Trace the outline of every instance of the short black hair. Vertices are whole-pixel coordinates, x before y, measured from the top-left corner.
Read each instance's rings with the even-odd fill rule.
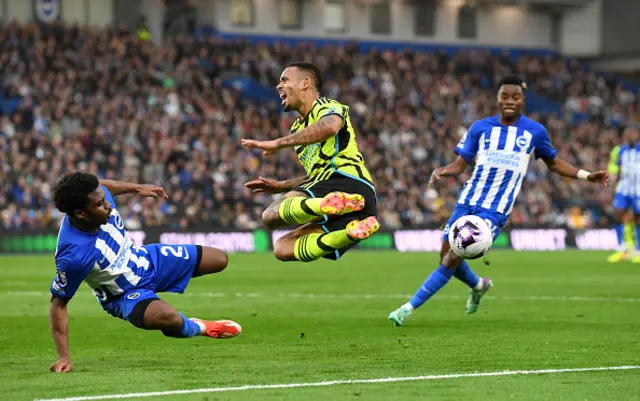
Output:
[[[526,83],[523,79],[516,75],[510,75],[505,77],[500,80],[497,87],[497,91],[498,91],[505,85],[514,85],[519,86],[522,88],[523,92],[527,92],[527,87]]]
[[[99,185],[99,180],[95,175],[82,172],[75,172],[64,175],[56,184],[53,190],[53,200],[56,207],[59,211],[68,214],[72,214],[77,210],[86,208],[89,194],[96,190]]]
[[[324,83],[323,75],[320,69],[315,64],[308,62],[295,62],[287,65],[287,68],[291,67],[295,67],[306,72],[310,74],[315,88],[318,92],[322,91]]]

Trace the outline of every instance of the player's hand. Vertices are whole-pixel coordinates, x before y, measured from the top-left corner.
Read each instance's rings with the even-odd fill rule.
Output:
[[[441,178],[441,168],[438,168],[434,170],[430,178],[428,185],[430,187],[437,181]]]
[[[246,188],[253,190],[253,193],[267,193],[272,194],[286,192],[289,188],[282,182],[262,177],[259,177],[258,179],[248,182],[244,184]]]
[[[242,146],[251,149],[258,149],[262,150],[263,156],[270,156],[275,155],[280,148],[276,140],[266,141],[259,141],[248,139],[242,139],[241,142]]]
[[[604,185],[605,186],[607,186],[609,182],[609,173],[605,171],[598,171],[592,173],[587,177],[588,181],[596,183],[600,183]]]
[[[50,366],[49,370],[52,372],[57,373],[67,373],[71,372],[72,368],[72,363],[70,358],[68,357],[64,357],[60,358]]]
[[[142,197],[148,197],[168,199],[168,195],[165,190],[165,189],[159,186],[144,184],[140,184],[137,189],[137,194]]]

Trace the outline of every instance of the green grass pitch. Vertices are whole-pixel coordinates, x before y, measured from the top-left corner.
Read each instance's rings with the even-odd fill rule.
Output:
[[[48,326],[48,286],[55,272],[51,256],[0,256],[0,345],[0,400],[27,400],[250,385],[304,383],[325,381],[502,371],[640,365],[640,265],[605,263],[606,253],[570,251],[555,253],[492,252],[492,264],[471,263],[478,274],[493,278],[495,286],[476,315],[464,316],[467,289],[456,279],[411,317],[405,327],[393,328],[386,315],[406,300],[437,265],[436,253],[351,252],[338,262],[282,263],[269,254],[231,255],[229,269],[219,275],[193,279],[185,295],[167,294],[162,297],[187,315],[208,319],[231,318],[243,325],[243,335],[230,341],[201,338],[180,340],[166,338],[156,332],[141,331],[105,313],[84,284],[70,304],[70,340],[74,371],[69,375],[50,374],[47,367],[56,357]],[[387,383],[333,385],[324,387],[264,389],[156,396],[148,400],[464,400],[581,400],[640,400],[640,370],[624,370],[518,376],[470,377]]]

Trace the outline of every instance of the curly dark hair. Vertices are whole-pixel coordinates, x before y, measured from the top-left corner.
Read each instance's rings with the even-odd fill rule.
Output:
[[[86,208],[89,194],[97,189],[99,185],[98,178],[92,174],[80,172],[75,172],[64,175],[56,184],[53,190],[53,200],[56,207],[59,211],[67,214],[71,214],[76,210]]]

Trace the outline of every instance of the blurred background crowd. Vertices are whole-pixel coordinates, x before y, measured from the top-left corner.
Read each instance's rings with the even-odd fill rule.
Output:
[[[495,83],[506,74],[516,73],[525,78],[531,90],[563,104],[562,113],[529,115],[546,125],[561,157],[588,170],[605,169],[611,149],[621,141],[623,128],[638,123],[640,105],[634,95],[615,82],[590,72],[574,61],[553,57],[496,55],[486,51],[462,51],[458,54],[380,51],[360,52],[357,45],[318,48],[310,44],[288,46],[223,40],[214,36],[197,40],[190,36],[179,36],[156,48],[148,39],[119,27],[102,30],[59,24],[41,26],[12,24],[0,26],[0,227],[7,228],[57,227],[61,216],[51,202],[51,187],[63,173],[75,170],[89,171],[107,178],[163,185],[170,195],[169,201],[120,197],[118,207],[128,229],[160,226],[183,227],[198,225],[244,229],[259,228],[262,209],[273,200],[270,195],[255,196],[242,185],[257,176],[286,179],[303,174],[293,150],[268,159],[240,147],[240,138],[266,139],[286,135],[295,116],[282,112],[278,101],[258,102],[224,83],[227,77],[246,76],[274,91],[282,68],[290,61],[305,60],[316,62],[327,75],[324,95],[350,105],[359,145],[378,189],[380,219],[385,229],[442,225],[453,208],[462,183],[469,177],[470,170],[459,179],[449,179],[430,189],[426,187],[432,170],[453,160],[455,145],[474,120],[495,113]],[[543,225],[580,228],[610,226],[612,189],[596,190],[587,184],[548,174],[543,162],[532,162],[521,194],[509,222],[510,226]]]

